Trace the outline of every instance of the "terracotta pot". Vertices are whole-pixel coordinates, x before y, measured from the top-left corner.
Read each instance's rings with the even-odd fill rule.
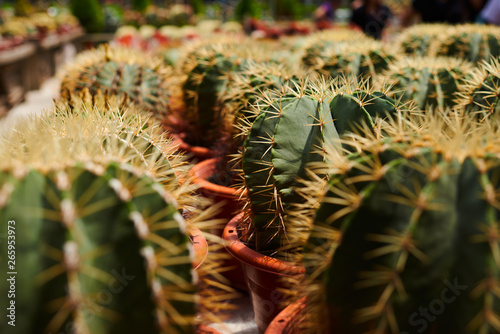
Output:
[[[200,230],[196,228],[191,227],[190,233],[190,237],[193,244],[194,254],[195,252],[195,257],[193,261],[193,266],[196,271],[204,261],[208,254],[208,244],[206,239]]]
[[[220,332],[210,327],[204,325],[200,325],[197,330],[197,334],[221,334]]]
[[[237,231],[237,227],[243,218],[243,213],[236,216],[229,222],[224,230],[223,237],[227,243],[226,247],[230,254],[241,262],[246,276],[248,288],[252,298],[252,302],[255,315],[255,321],[259,330],[263,333],[270,323],[282,310],[286,304],[286,297],[280,292],[286,288],[283,279],[287,276],[291,277],[296,276],[303,276],[305,271],[303,267],[297,266],[287,262],[260,254],[247,247],[244,243],[239,240]]]
[[[204,147],[197,146],[193,146],[187,143],[177,134],[173,134],[172,137],[173,140],[172,145],[176,145],[180,151],[182,151],[195,160],[200,161],[217,156],[217,152],[208,148]]]
[[[216,173],[220,160],[213,158],[201,162],[195,165],[190,172],[195,176],[193,183],[199,187],[199,191],[201,195],[212,200],[215,203],[224,203],[219,213],[213,218],[218,219],[225,220],[224,225],[234,216],[239,207],[238,199],[241,193],[236,189],[218,185],[209,181],[210,177]],[[245,277],[240,262],[235,259],[231,256],[220,265],[226,268],[234,268],[221,273],[231,284],[232,287],[240,290],[247,291],[247,287]],[[210,230],[216,236],[222,237],[223,232],[223,228]],[[227,253],[224,248],[223,251]]]
[[[265,333],[266,334],[292,334],[299,333],[299,329],[297,325],[301,318],[300,313],[306,306],[305,297],[288,306],[282,311],[278,315],[269,325]]]

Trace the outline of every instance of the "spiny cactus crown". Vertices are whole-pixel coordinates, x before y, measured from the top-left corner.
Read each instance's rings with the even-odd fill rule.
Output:
[[[434,46],[439,35],[448,30],[450,26],[442,24],[417,24],[402,31],[398,37],[397,42],[402,52],[409,55],[420,56],[432,56],[435,51],[435,47]]]
[[[470,74],[473,68],[472,64],[458,59],[441,57],[436,58],[428,57],[423,57],[419,58],[405,58],[397,62],[390,65],[389,68],[380,78],[393,86],[394,93],[390,95],[396,98],[400,98],[404,101],[413,101],[419,109],[424,110],[427,106],[432,107],[446,108],[454,106],[458,88]]]

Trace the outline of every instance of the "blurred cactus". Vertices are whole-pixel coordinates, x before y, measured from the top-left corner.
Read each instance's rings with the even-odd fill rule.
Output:
[[[168,100],[169,96],[168,85],[169,68],[165,66],[160,58],[152,58],[139,51],[116,47],[110,47],[106,45],[93,50],[83,52],[72,62],[66,68],[61,86],[61,94],[67,98],[67,92],[80,92],[84,89],[88,89],[93,96],[99,89],[110,95],[127,96],[136,104],[146,110],[162,116],[168,111]]]
[[[151,0],[132,0],[131,2],[133,10],[137,11],[141,13],[145,13],[149,6],[151,6],[152,2]]]
[[[71,0],[70,6],[72,14],[77,17],[82,27],[84,27],[87,33],[98,33],[102,31],[104,24],[104,16],[99,0]]]
[[[436,55],[443,56],[454,57],[467,60],[476,63],[482,60],[489,61],[491,57],[496,58],[500,56],[500,27],[483,25],[468,24],[447,29],[439,36],[438,41],[439,42],[436,46]]]
[[[420,56],[432,56],[435,51],[435,45],[440,34],[442,34],[450,29],[451,26],[440,24],[418,24],[404,29],[398,37],[397,42],[402,52],[409,55]]]
[[[458,105],[467,112],[476,114],[480,118],[485,118],[500,111],[500,60],[493,60],[491,63],[483,62],[479,68],[474,69],[472,78],[460,86],[460,90],[457,101]]]
[[[341,45],[353,40],[367,40],[366,35],[360,32],[346,29],[337,29],[335,30],[329,30],[315,33],[308,36],[303,49],[302,62],[306,67],[314,69],[321,65],[325,61],[321,56],[325,49]]]
[[[380,42],[365,39],[328,47],[323,50],[313,63],[312,69],[323,75],[335,78],[342,75],[355,78],[371,79],[388,68],[390,63],[394,61],[395,57],[389,49]]]
[[[405,58],[398,62],[391,64],[388,70],[384,72],[380,79],[392,85],[394,91],[393,96],[407,102],[415,103],[416,107],[422,110],[428,107],[438,107],[444,109],[455,105],[456,94],[459,86],[469,75],[473,68],[472,64],[455,58],[438,58],[424,57],[422,58]]]

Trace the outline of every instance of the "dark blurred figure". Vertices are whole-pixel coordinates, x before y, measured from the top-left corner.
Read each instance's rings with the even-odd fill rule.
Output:
[[[334,20],[335,16],[335,10],[339,7],[341,0],[330,0],[325,2],[318,7],[314,13],[315,22],[318,29],[325,29],[329,28]]]
[[[384,5],[384,0],[363,0],[362,5],[352,11],[351,24],[352,24],[358,27],[366,34],[376,39],[381,39],[383,30],[388,26],[392,17],[392,13],[388,7]]]
[[[485,4],[485,0],[413,0],[411,5],[403,14],[401,20],[402,26],[407,26],[411,24],[419,17],[423,23],[446,23],[455,24],[475,21],[477,16]]]
[[[500,25],[500,0],[489,0],[482,11],[478,17],[477,22],[480,23],[499,25]]]

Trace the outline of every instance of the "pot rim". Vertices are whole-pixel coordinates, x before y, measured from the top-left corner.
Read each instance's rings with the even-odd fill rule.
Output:
[[[278,314],[269,325],[266,330],[265,334],[283,334],[285,330],[292,321],[296,320],[297,314],[305,308],[306,304],[306,297],[304,297],[289,305]]]
[[[182,139],[180,135],[176,134],[171,134],[172,142],[172,146],[177,146],[179,150],[184,151],[188,153],[190,153],[194,156],[200,158],[211,158],[217,155],[216,151],[213,150],[209,148],[200,146],[193,146],[187,143]]]
[[[237,225],[244,218],[244,213],[240,213],[230,220],[224,229],[223,238],[226,242],[225,246],[229,253],[240,261],[248,265],[269,273],[277,274],[283,276],[294,276],[305,273],[304,267],[295,265],[291,263],[261,254],[249,248],[239,239],[237,231]]]
[[[193,183],[206,190],[223,197],[236,199],[239,198],[246,193],[246,191],[229,187],[218,185],[207,180],[209,176],[213,175],[218,164],[222,158],[211,158],[195,164],[191,171],[192,175],[194,176]]]
[[[208,244],[206,239],[202,232],[198,228],[194,227],[189,227],[189,236],[193,245],[194,254],[193,265],[194,270],[197,270],[204,262],[208,255]]]

